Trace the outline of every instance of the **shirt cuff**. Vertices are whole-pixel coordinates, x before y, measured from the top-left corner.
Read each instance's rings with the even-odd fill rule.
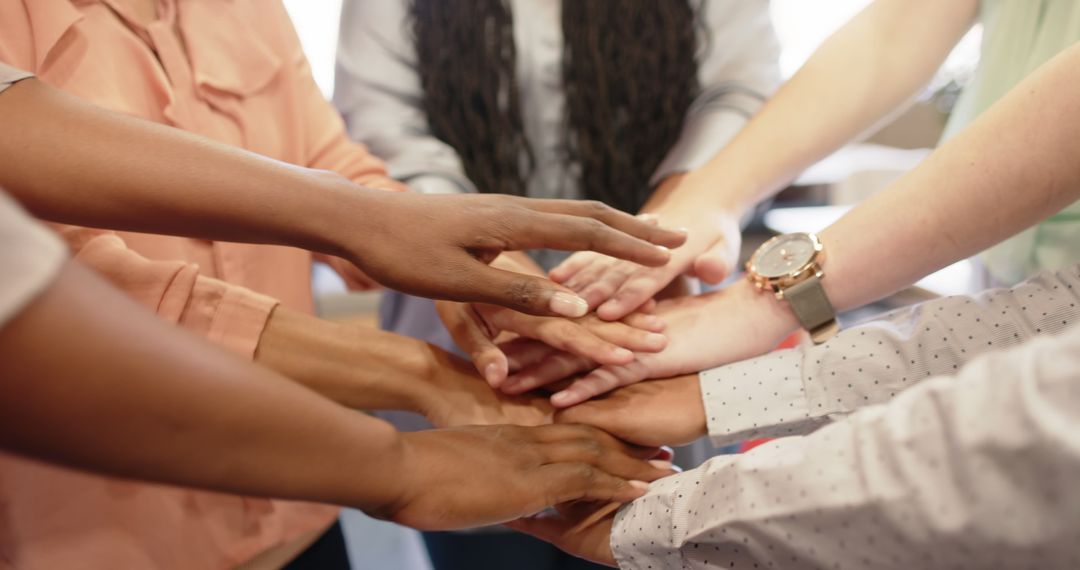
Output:
[[[192,291],[190,299],[179,321],[182,326],[204,336],[210,340],[247,359],[253,359],[259,340],[271,313],[278,304],[277,300],[244,288],[199,275]]]
[[[700,372],[701,391],[705,408],[709,435],[714,445],[723,446],[754,438],[777,437],[806,433],[827,422],[826,418],[816,417],[811,409],[802,373],[803,349],[790,349],[772,353],[756,358]]]
[[[664,478],[652,483],[647,494],[622,507],[616,515],[611,532],[610,545],[614,556],[621,569],[645,570],[649,568],[682,568],[682,556],[677,537],[685,534],[688,517],[687,503],[692,499],[687,493],[679,492],[684,485],[693,485],[700,477],[701,469],[695,469],[681,474]]]
[[[742,111],[727,106],[710,108],[698,114],[689,114],[679,139],[656,170],[650,181],[651,186],[656,186],[669,176],[693,170],[705,164],[731,140],[744,127],[750,116]]]

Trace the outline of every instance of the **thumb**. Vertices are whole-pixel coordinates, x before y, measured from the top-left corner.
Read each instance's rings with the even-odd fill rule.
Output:
[[[735,263],[731,245],[725,240],[721,239],[706,251],[697,257],[693,265],[693,273],[702,281],[709,284],[719,284],[730,274],[732,267]]]

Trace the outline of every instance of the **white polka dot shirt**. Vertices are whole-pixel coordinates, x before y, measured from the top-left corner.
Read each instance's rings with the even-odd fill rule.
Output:
[[[655,483],[647,495],[620,510],[610,540],[620,566],[626,569],[779,568],[1080,568],[1080,326],[1071,326],[1080,312],[1080,266],[1056,274],[1046,273],[1012,289],[989,292],[978,297],[940,299],[843,332],[826,345],[776,354],[703,373],[702,385],[711,435],[720,443],[756,436],[813,433],[774,440],[744,455],[716,457],[699,468]]]

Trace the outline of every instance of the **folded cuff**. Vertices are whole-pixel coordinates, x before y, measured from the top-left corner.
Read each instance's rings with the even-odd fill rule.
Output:
[[[807,433],[827,422],[827,418],[818,416],[810,408],[801,368],[803,349],[792,349],[772,353],[756,358],[704,371],[699,375],[709,434],[715,446],[723,446],[751,439],[767,437],[780,437]]]
[[[260,338],[270,315],[279,302],[274,299],[242,287],[231,285],[215,279],[199,276],[193,288],[191,298],[180,320],[180,324],[188,329],[201,334],[210,340],[247,359],[253,359]]]

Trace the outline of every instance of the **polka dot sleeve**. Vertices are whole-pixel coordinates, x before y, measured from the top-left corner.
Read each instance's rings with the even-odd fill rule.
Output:
[[[1080,568],[1080,484],[1080,325],[1056,337],[1044,337],[1008,350],[993,352],[972,360],[955,375],[935,377],[905,391],[885,405],[870,406],[809,434],[773,440],[743,455],[717,457],[698,468],[654,483],[647,495],[622,508],[612,529],[611,545],[621,568],[634,570],[743,568],[828,569]]]
[[[839,419],[865,406],[888,402],[900,392],[932,376],[952,374],[979,354],[1022,344],[1037,336],[1055,336],[1080,319],[1080,263],[1066,270],[1042,273],[1010,289],[990,290],[974,297],[947,297],[902,309],[844,331],[823,345],[779,352],[702,372],[701,385],[710,435],[717,446],[754,438],[805,434],[833,420]]]

